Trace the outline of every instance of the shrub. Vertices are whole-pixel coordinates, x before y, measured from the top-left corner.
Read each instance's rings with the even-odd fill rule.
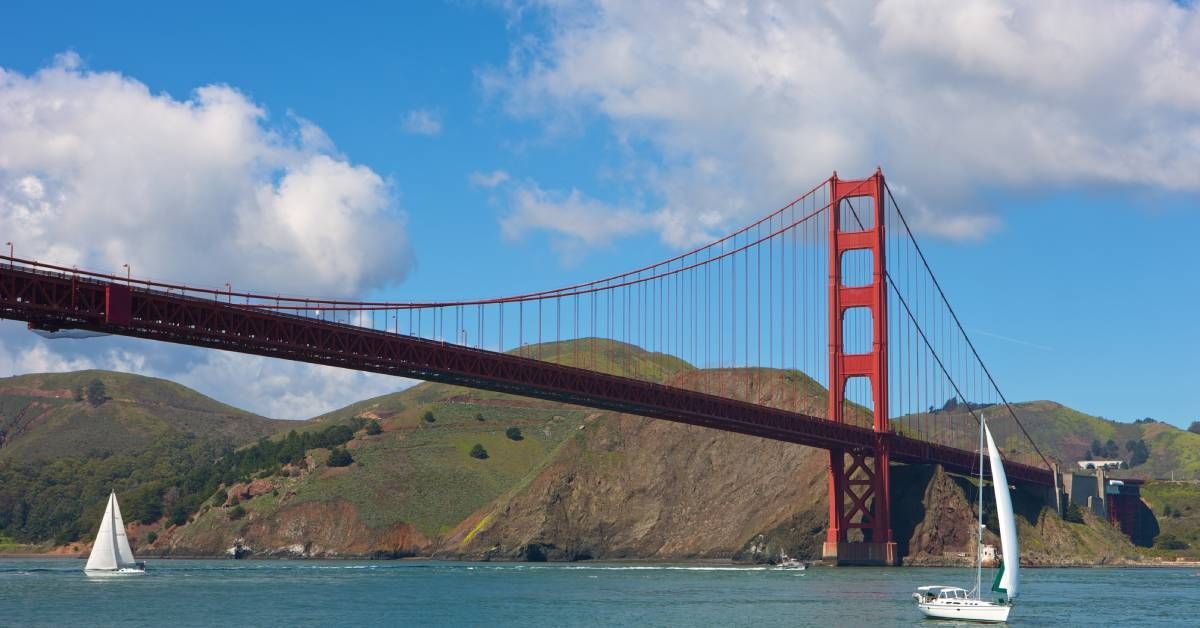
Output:
[[[485,417],[481,413],[477,413],[475,416],[475,420],[481,422],[485,421]]]
[[[1164,533],[1156,537],[1154,544],[1156,548],[1170,550],[1180,550],[1189,549],[1189,544],[1169,533]]]
[[[157,539],[157,532],[152,531],[147,534],[147,544],[153,544]]]
[[[190,512],[188,508],[183,504],[177,504],[172,508],[171,515],[171,522],[175,525],[182,525],[187,522]]]
[[[1188,431],[1193,433],[1200,434],[1200,420],[1196,421],[1193,421],[1188,428]]]
[[[1129,464],[1130,467],[1138,466],[1146,462],[1150,456],[1150,452],[1148,447],[1142,438],[1137,440],[1128,440],[1125,446],[1130,455]]]
[[[329,467],[345,467],[350,465],[353,461],[351,454],[345,448],[335,448],[330,451],[327,463]]]
[[[214,494],[212,498],[214,503],[218,506],[223,505],[228,498],[228,492],[224,489],[218,489]]]
[[[88,401],[92,406],[97,407],[102,404],[108,399],[105,386],[99,379],[95,379],[87,386],[86,395]]]
[[[489,455],[486,450],[482,445],[477,443],[473,447],[470,451],[470,456],[474,458],[482,460],[487,459]]]
[[[505,433],[508,438],[514,441],[518,441],[523,440],[523,436],[520,429],[514,426],[508,428]]]
[[[380,424],[377,420],[371,420],[366,426],[366,434],[371,435],[378,435],[382,433],[382,428]]]
[[[243,506],[239,504],[233,508],[228,512],[228,516],[231,521],[239,520],[245,516],[246,512]]]
[[[431,411],[426,411],[422,417],[425,422],[429,423],[433,423],[436,421],[436,417],[434,415]]]
[[[1084,521],[1082,510],[1077,503],[1073,503],[1069,503],[1065,511],[1063,519],[1068,522],[1075,523],[1083,523]]]

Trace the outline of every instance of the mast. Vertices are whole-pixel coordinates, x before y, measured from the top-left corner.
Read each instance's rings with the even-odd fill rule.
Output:
[[[981,412],[980,419],[979,452],[979,470],[978,503],[977,546],[976,550],[977,574],[976,588],[975,586],[976,599],[981,599],[982,546],[982,535],[983,525],[982,521],[983,509],[983,463],[984,441],[984,426],[986,420]]]

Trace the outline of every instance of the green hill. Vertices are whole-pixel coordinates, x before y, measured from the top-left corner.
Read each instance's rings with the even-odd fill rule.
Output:
[[[251,554],[290,556],[404,555],[512,559],[763,557],[780,549],[809,558],[819,552],[826,514],[825,451],[678,424],[442,384],[424,383],[401,392],[365,400],[304,422],[265,422],[171,384],[101,373],[107,391],[103,403],[89,401],[86,388],[97,374],[89,371],[42,385],[36,376],[10,389],[0,410],[14,428],[10,446],[30,448],[19,460],[0,457],[0,537],[18,542],[87,540],[107,488],[117,488],[140,554],[223,555],[232,547]],[[587,340],[522,347],[520,353],[820,415],[825,414],[826,390],[801,372],[766,369],[697,369],[678,359],[610,341]],[[908,512],[896,507],[897,532],[917,563],[941,564],[969,548],[971,490],[925,467],[898,467],[893,492],[920,507]],[[1189,465],[1193,436],[1157,423],[1119,424],[1084,415],[1045,401],[1015,407],[1049,455],[1071,461],[1095,439],[1146,439],[1152,458],[1134,470],[1152,473],[1171,465]],[[1140,552],[1092,517],[1084,524],[1068,523],[1032,503],[1024,517],[1030,559],[1043,564],[1123,560]],[[73,456],[43,430],[50,419],[74,412],[63,425],[86,432],[88,419],[108,430],[149,431],[149,446],[113,454],[96,447]],[[246,417],[265,428],[243,432],[213,430],[229,437],[223,444],[200,440],[194,422],[178,420],[178,414],[231,426],[211,417]],[[1170,495],[1154,513],[1182,513],[1162,528],[1181,531],[1193,519],[1189,496]],[[992,422],[1000,441],[1016,446],[1017,430],[997,416]],[[939,420],[963,419],[962,409],[939,412]],[[847,420],[866,421],[862,408],[850,407]],[[38,413],[12,411],[37,403]]]
[[[90,370],[60,374],[33,374],[0,379],[0,460],[40,460],[83,455],[97,457],[141,451],[163,438],[177,436],[240,444],[277,431],[289,422],[268,419],[219,402],[178,384],[165,380],[108,371]],[[99,386],[89,400],[88,392],[95,381]]]
[[[28,544],[52,540],[63,544],[92,534],[110,489],[120,492],[127,521],[155,522],[161,518],[181,519],[194,510],[225,478],[211,472],[215,461],[227,456],[236,446],[273,433],[288,422],[270,420],[220,403],[187,388],[165,380],[105,371],[83,371],[74,373],[29,375],[0,379],[0,536]]]
[[[1032,401],[1013,404],[1013,410],[1045,456],[1058,463],[1063,471],[1077,470],[1076,461],[1109,457],[1092,455],[1093,440],[1103,447],[1110,441],[1117,451],[1115,457],[1128,463],[1137,462],[1127,447],[1131,441],[1145,443],[1148,455],[1146,460],[1120,472],[1121,477],[1153,478],[1200,479],[1200,435],[1160,422],[1149,420],[1125,423],[1086,414],[1051,401]],[[1006,410],[999,406],[982,409],[988,418],[990,428],[1006,454],[1016,451],[1031,456],[1032,450]],[[964,408],[950,407],[926,416],[921,420],[935,422],[942,430],[947,425],[955,426],[958,442],[970,447],[979,434]],[[911,427],[914,421],[911,416],[896,422]]]

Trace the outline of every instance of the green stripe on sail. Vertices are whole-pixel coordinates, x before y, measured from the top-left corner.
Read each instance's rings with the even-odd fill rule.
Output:
[[[1004,573],[1004,564],[1005,563],[1001,562],[1000,567],[997,573],[994,581],[992,587],[992,591],[1007,594],[1007,589],[1000,587],[1000,583]]]

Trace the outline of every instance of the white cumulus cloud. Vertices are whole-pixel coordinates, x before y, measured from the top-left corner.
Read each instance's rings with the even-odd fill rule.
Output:
[[[118,73],[83,71],[74,56],[65,56],[57,63],[28,76],[0,68],[0,236],[15,243],[19,255],[50,262],[112,272],[129,262],[135,274],[218,286],[227,281],[246,289],[347,295],[400,280],[412,264],[402,219],[386,181],[367,167],[352,164],[334,153],[326,135],[309,122],[292,119],[282,127],[272,127],[264,109],[230,86],[199,86],[186,101],[152,92],[146,85]]]
[[[693,243],[763,213],[837,170],[845,178],[865,176],[881,165],[891,181],[911,189],[924,231],[950,238],[977,238],[998,226],[979,191],[1098,184],[1145,186],[1189,194],[1200,187],[1200,9],[1165,0],[894,0],[834,2],[774,2],[766,0],[652,3],[625,0],[542,3],[537,11],[519,11],[515,24],[531,13],[543,16],[532,33],[519,33],[508,66],[483,73],[483,85],[515,115],[544,119],[553,128],[591,114],[609,121],[623,142],[648,145],[662,166],[646,178],[661,197],[659,228],[665,241],[677,245]]]
[[[136,275],[209,286],[231,282],[236,288],[295,294],[352,296],[402,280],[412,265],[412,254],[394,193],[385,177],[338,154],[330,138],[315,124],[293,117],[273,122],[263,108],[235,89],[224,85],[200,86],[184,100],[154,91],[136,79],[114,72],[94,72],[83,69],[76,54],[64,54],[50,66],[28,75],[0,68],[0,242],[14,241],[17,256],[112,273],[128,262]],[[0,321],[0,375],[102,368],[169,378],[246,409],[277,418],[306,418],[367,397],[404,388],[412,382],[392,377],[121,338],[45,341],[24,330],[21,324]]]

